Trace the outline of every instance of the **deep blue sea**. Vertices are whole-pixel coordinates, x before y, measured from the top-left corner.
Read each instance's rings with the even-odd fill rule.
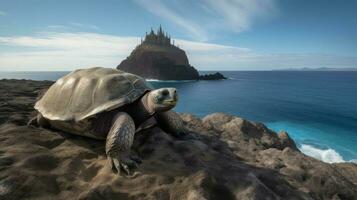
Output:
[[[224,112],[239,116],[250,120],[262,122],[275,131],[286,130],[297,143],[302,152],[326,162],[357,161],[357,72],[288,71],[236,71],[232,72],[221,72],[230,80],[214,81],[159,81],[151,80],[150,83],[155,87],[175,87],[179,90],[180,99],[176,111],[181,112],[186,112],[195,114],[199,116],[204,116],[213,112]],[[0,79],[5,78],[43,80],[55,80],[68,72],[0,72]]]

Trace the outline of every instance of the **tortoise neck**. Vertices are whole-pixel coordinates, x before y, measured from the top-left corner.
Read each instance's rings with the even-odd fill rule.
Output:
[[[153,115],[155,112],[155,111],[149,98],[149,93],[151,92],[147,92],[141,99],[139,102],[139,104],[142,104],[138,106],[143,108],[141,109],[145,112],[149,113],[149,115]]]
[[[153,109],[150,109],[150,105],[148,99],[149,93],[147,93],[139,99],[135,104],[133,104],[126,109],[124,111],[128,113],[133,119],[136,126],[137,127],[145,121],[154,115],[155,113]]]

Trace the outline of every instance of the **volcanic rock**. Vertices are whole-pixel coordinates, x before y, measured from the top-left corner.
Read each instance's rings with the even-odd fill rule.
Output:
[[[218,72],[217,72],[213,74],[209,74],[201,75],[199,77],[200,80],[223,80],[228,79],[225,76]]]
[[[148,34],[146,34],[145,39],[132,51],[130,55],[117,66],[118,69],[131,73],[139,75],[147,79],[168,80],[197,80],[201,79],[206,80],[214,80],[225,79],[224,76],[218,73],[204,76],[200,76],[198,72],[194,67],[190,65],[185,51],[171,43],[171,39],[160,27],[156,34],[153,30]]]
[[[105,152],[105,142],[58,131],[25,126],[33,114],[33,106],[39,93],[50,86],[53,82],[43,81],[11,80],[0,80],[0,151],[0,199],[229,199],[357,199],[357,165],[352,163],[328,164],[302,154],[286,132],[276,133],[270,130],[263,124],[249,121],[242,118],[221,113],[214,113],[201,119],[190,114],[181,114],[186,126],[191,130],[186,137],[177,138],[155,126],[137,133],[131,151],[144,160],[137,170],[141,173],[130,178],[114,174],[108,167]]]
[[[147,79],[170,80],[198,80],[199,76],[197,70],[193,67],[189,65],[187,56],[185,52],[181,49],[175,46],[163,46],[147,44],[141,44],[135,48],[128,58],[124,60],[120,63],[117,68],[121,70],[139,75]]]

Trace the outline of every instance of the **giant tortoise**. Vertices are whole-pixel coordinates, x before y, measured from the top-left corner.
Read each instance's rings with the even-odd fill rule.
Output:
[[[43,95],[35,104],[35,108],[38,112],[37,116],[30,120],[29,124],[47,128],[51,128],[82,136],[86,136],[91,138],[107,140],[105,148],[109,163],[112,169],[115,173],[123,171],[128,174],[130,174],[131,169],[139,164],[140,159],[136,158],[130,154],[130,150],[136,130],[149,119],[154,119],[161,128],[167,132],[175,134],[179,134],[187,132],[179,115],[171,110],[176,104],[178,100],[178,96],[175,88],[166,88],[154,89],[142,78],[136,75],[115,69],[97,67],[93,68],[76,70],[57,80]]]

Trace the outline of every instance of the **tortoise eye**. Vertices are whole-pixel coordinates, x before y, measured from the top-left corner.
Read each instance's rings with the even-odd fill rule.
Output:
[[[160,93],[164,96],[166,96],[170,93],[169,92],[168,90],[164,90]]]

